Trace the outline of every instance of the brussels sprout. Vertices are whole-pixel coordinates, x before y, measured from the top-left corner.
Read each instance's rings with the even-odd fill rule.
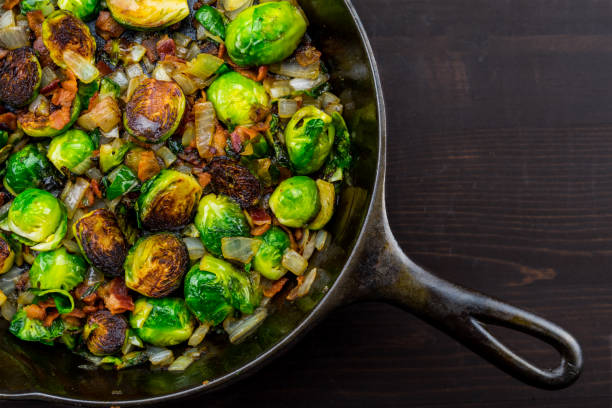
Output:
[[[153,78],[148,78],[141,81],[135,89],[126,107],[123,120],[126,130],[135,137],[143,142],[155,144],[165,141],[176,131],[181,121],[186,105],[186,99],[181,89],[175,82],[158,80]]]
[[[90,352],[97,356],[111,355],[117,353],[121,350],[125,340],[128,328],[126,320],[121,315],[113,315],[107,310],[100,310],[90,315],[83,330],[83,337]]]
[[[183,299],[177,298],[167,298],[159,299],[141,298],[136,301],[134,309],[130,316],[129,322],[131,327],[142,340],[156,346],[163,347],[176,345],[188,340],[192,333],[195,325],[194,321]]]
[[[222,195],[209,194],[202,198],[199,204],[194,223],[200,233],[200,237],[207,250],[213,254],[218,256],[222,256],[221,245],[221,239],[225,237],[232,237],[241,236],[246,237],[250,235],[250,229],[243,213],[239,205],[226,196]]]
[[[281,224],[290,227],[299,228],[303,227],[318,214],[320,207],[319,194],[317,186],[314,180],[306,176],[296,176],[282,182],[274,191],[269,200],[269,204],[274,214]]]
[[[202,188],[198,182],[190,175],[173,170],[163,170],[154,177],[146,182],[141,189],[141,194],[136,203],[136,209],[141,223],[146,229],[157,231],[178,228],[188,224],[191,220],[197,204],[201,200]]]
[[[95,57],[96,43],[88,28],[81,20],[70,13],[59,9],[47,17],[43,23],[42,28],[42,38],[45,46],[48,50],[51,58],[55,64],[62,68],[69,68],[79,79],[85,83],[89,83],[98,78],[99,73],[95,65]]]
[[[37,251],[51,251],[59,246],[67,231],[67,214],[64,205],[50,193],[43,190],[32,188],[24,191],[15,198],[9,210],[7,220],[7,226],[13,233],[15,238]]]
[[[335,134],[335,129],[332,125],[332,118],[322,111],[313,106],[307,106],[296,112],[288,124],[285,131],[285,140],[289,157],[297,174],[303,175],[310,174],[319,170],[325,162],[333,146]]]
[[[261,187],[258,179],[246,168],[224,157],[217,157],[212,160],[208,167],[208,172],[211,176],[211,183],[213,188],[216,193],[221,193],[229,196],[240,204],[244,208],[253,207],[258,201],[261,194]]]
[[[29,272],[29,277],[32,288],[41,290],[54,289],[61,289],[67,291],[74,289],[77,285],[83,281],[87,270],[87,263],[80,255],[68,253],[64,247],[48,252],[42,252],[38,254]]]
[[[160,298],[168,295],[179,287],[181,280],[189,265],[189,257],[188,252],[183,241],[173,234],[169,233],[160,233],[139,239],[129,252],[124,265],[126,286],[148,297]]]
[[[213,35],[218,37],[223,40],[225,38],[226,30],[225,23],[221,14],[218,10],[208,5],[204,4],[197,10],[194,16],[197,21],[209,32]]]
[[[187,0],[107,0],[107,5],[114,19],[121,24],[129,28],[137,30],[150,30],[159,29],[170,26],[179,22],[188,16],[190,11]]]
[[[40,342],[47,345],[52,345],[54,340],[60,337],[64,331],[64,324],[62,319],[55,319],[52,324],[48,327],[45,326],[42,321],[28,318],[25,310],[21,309],[14,316],[9,327],[9,331],[19,339],[26,341]]]
[[[55,189],[61,187],[61,182],[60,175],[46,157],[44,151],[38,145],[32,144],[28,144],[21,150],[13,154],[8,158],[6,166],[6,171],[3,182],[4,186],[11,194],[16,195],[22,192],[28,188],[41,188],[47,190]]]
[[[227,26],[225,43],[229,55],[234,62],[241,66],[255,66],[266,65],[282,61],[288,57],[295,51],[306,31],[307,22],[298,9],[286,1],[269,2],[248,8]]]
[[[55,124],[51,121],[52,117],[49,115],[38,115],[34,113],[27,112],[18,116],[18,126],[28,135],[32,137],[53,137],[62,133],[69,129],[79,117],[82,105],[81,98],[75,97],[72,103],[70,111],[70,119],[68,123],[58,130]]]
[[[92,166],[91,159],[92,154],[95,149],[94,143],[88,134],[81,130],[73,129],[55,138],[54,137],[49,146],[47,156],[57,169],[61,171],[66,168],[75,174],[80,175],[84,173]]]
[[[247,78],[236,72],[231,72],[221,76],[212,83],[207,91],[207,97],[211,101],[220,120],[229,126],[248,125],[254,122],[253,118],[257,109],[263,107],[267,109],[269,106],[269,98],[263,86],[257,82]]]
[[[38,94],[39,89],[41,85],[41,77],[42,73],[40,64],[32,48],[26,47],[8,51],[5,57],[0,60],[0,101],[14,107],[20,107],[28,104],[34,100]]]
[[[287,271],[282,265],[282,260],[284,252],[290,247],[290,240],[287,234],[280,227],[274,227],[269,230],[261,237],[262,244],[253,260],[253,265],[254,269],[265,277],[272,280],[277,280],[284,276]]]
[[[60,9],[70,12],[80,19],[84,21],[89,21],[96,17],[99,11],[99,0],[58,0],[57,4]]]
[[[12,267],[14,262],[15,256],[15,252],[11,246],[8,240],[4,234],[0,233],[0,275],[1,275],[9,271]]]
[[[73,233],[82,252],[92,266],[107,275],[117,277],[123,273],[123,265],[127,255],[128,249],[128,244],[113,213],[106,209],[99,209],[88,213],[76,221],[73,225]]]
[[[20,3],[21,14],[25,15],[29,12],[33,11],[40,10],[45,17],[55,11],[55,6],[51,0],[22,0]]]
[[[230,263],[205,254],[200,264],[194,266],[188,273],[185,279],[184,290],[185,299],[187,306],[196,317],[202,322],[216,325],[222,322],[235,309],[247,314],[252,313],[259,304],[261,299],[261,294],[259,288],[254,288],[247,277],[241,274]]]

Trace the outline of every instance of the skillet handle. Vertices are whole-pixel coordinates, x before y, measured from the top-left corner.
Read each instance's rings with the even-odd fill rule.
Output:
[[[350,290],[345,297],[387,301],[415,314],[446,333],[504,371],[524,382],[544,389],[558,389],[566,387],[575,382],[581,373],[583,361],[581,348],[572,335],[557,325],[526,311],[437,278],[414,263],[403,253],[392,234],[387,219],[383,199],[378,212],[372,213],[366,237],[367,246],[355,267],[356,273],[351,275],[345,287]],[[553,369],[539,368],[506,347],[504,343],[487,330],[488,324],[501,326],[525,333],[549,344],[559,352],[561,359],[559,366]]]

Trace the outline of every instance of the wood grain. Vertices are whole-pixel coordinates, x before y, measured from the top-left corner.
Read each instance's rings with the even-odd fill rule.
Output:
[[[483,291],[554,320],[575,334],[584,347],[586,363],[583,377],[570,389],[557,392],[540,391],[521,384],[493,368],[440,333],[397,309],[379,304],[354,305],[335,313],[286,355],[256,375],[227,390],[188,401],[184,406],[341,407],[448,407],[459,408],[574,407],[609,407],[612,396],[611,360],[612,290],[612,6],[608,0],[353,0],[368,30],[381,67],[389,115],[388,209],[393,229],[404,250],[416,261],[447,279]],[[508,342],[536,361],[552,362],[554,353],[529,339],[512,335]],[[50,407],[42,404],[10,403],[15,407]]]

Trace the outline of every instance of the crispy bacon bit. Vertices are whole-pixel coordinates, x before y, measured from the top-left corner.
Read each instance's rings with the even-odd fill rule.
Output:
[[[46,310],[48,308],[55,308],[56,306],[55,300],[51,297],[48,298],[42,301],[38,302],[38,306]]]
[[[113,70],[102,60],[98,60],[96,64],[96,66],[99,71],[101,76],[105,76],[113,72]]]
[[[159,58],[163,60],[167,56],[176,56],[176,45],[173,39],[169,38],[166,34],[156,43],[156,48]]]
[[[82,310],[83,310],[84,313],[89,314],[94,313],[99,309],[97,306],[87,305],[88,306],[84,306]]]
[[[288,281],[288,278],[285,277],[273,282],[271,286],[264,286],[263,292],[264,296],[270,298],[274,296],[282,290],[284,286]]]
[[[60,84],[60,80],[56,78],[47,85],[41,89],[40,93],[44,95],[46,95],[59,88]]]
[[[248,69],[244,68],[236,67],[235,70],[243,76],[254,81],[257,81],[258,75],[252,71]]]
[[[295,54],[297,62],[302,66],[306,67],[315,63],[319,62],[322,55],[323,54],[310,44],[306,44],[299,47]]]
[[[69,313],[61,315],[64,317],[82,318],[86,318],[86,314],[82,309],[76,308]]]
[[[193,6],[194,11],[196,11],[200,8],[201,8],[203,4],[202,2],[198,0],[198,1],[195,2]]]
[[[43,325],[46,327],[50,327],[55,319],[59,317],[60,315],[57,309],[51,309],[53,310],[49,311],[43,321]]]
[[[14,8],[18,3],[19,5],[20,0],[8,0],[3,4],[3,8],[6,10],[10,10]]]
[[[210,184],[211,180],[211,175],[208,173],[202,173],[197,176],[199,184],[204,188]]]
[[[218,58],[223,59],[224,55],[226,51],[226,49],[225,44],[221,43],[219,47],[218,54],[217,53]]]
[[[45,46],[42,40],[42,35],[36,38],[33,44],[33,48],[38,54],[39,60],[42,66],[55,66],[51,58],[48,50]]]
[[[81,208],[87,208],[94,204],[95,198],[94,194],[93,189],[89,188],[86,191],[85,195],[78,207]]]
[[[256,79],[257,82],[261,82],[266,78],[268,71],[268,66],[260,66],[258,70],[258,73]]]
[[[25,311],[28,318],[38,320],[44,320],[46,316],[46,312],[45,309],[35,304],[30,304],[32,305],[25,306],[23,310]]]
[[[242,150],[242,139],[240,135],[237,131],[234,131],[231,135],[232,148],[236,153],[240,153]]]
[[[75,327],[79,327],[81,324],[78,318],[64,315],[62,315],[61,318],[65,321],[67,325]]]
[[[98,293],[103,300],[106,307],[112,314],[120,314],[125,312],[134,310],[134,304],[132,298],[128,295],[128,291],[124,279],[119,277],[114,279],[99,289],[98,288]]]
[[[143,182],[151,178],[160,172],[161,168],[153,151],[145,151],[140,154],[140,159],[138,165],[138,177],[141,182]]]
[[[271,227],[271,225],[269,224],[263,224],[265,225],[257,226],[251,229],[251,235],[256,236],[261,236],[265,234]]]
[[[7,113],[0,114],[0,129],[13,131],[16,130],[17,126],[17,118],[15,114],[10,112],[5,112]]]
[[[93,191],[93,192],[97,198],[102,198],[102,193],[99,186],[98,181],[94,179],[92,179],[90,184]]]
[[[29,27],[33,32],[36,37],[42,37],[42,24],[45,18],[40,10],[34,10],[36,11],[31,11],[26,14],[27,19]]]
[[[223,155],[225,151],[226,146],[229,132],[218,123],[217,122],[215,132],[213,135],[213,147],[216,151],[216,155]]]
[[[151,63],[155,63],[159,58],[157,51],[157,39],[154,37],[150,37],[142,41],[142,45],[146,48],[146,55],[149,60]]]
[[[124,31],[124,28],[116,22],[108,11],[101,11],[99,15],[95,25],[97,33],[103,38],[107,41],[112,38],[119,38]]]
[[[250,218],[254,225],[264,225],[272,223],[272,218],[268,212],[261,208],[253,208],[248,210]]]
[[[291,290],[291,292],[287,295],[286,299],[290,301],[292,301],[298,298],[298,292],[300,288],[303,284],[305,279],[305,276],[298,276],[297,279],[297,286]]]

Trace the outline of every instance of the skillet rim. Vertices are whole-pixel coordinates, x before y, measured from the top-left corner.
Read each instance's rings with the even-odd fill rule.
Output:
[[[378,154],[376,172],[374,183],[366,213],[356,241],[340,273],[330,289],[307,316],[284,338],[264,352],[246,364],[204,385],[200,385],[180,391],[164,395],[139,399],[115,400],[92,400],[64,397],[36,391],[20,393],[0,393],[0,400],[35,400],[81,406],[135,406],[156,404],[181,399],[198,394],[208,394],[221,389],[249,376],[282,355],[311,329],[321,318],[341,304],[342,288],[350,272],[355,269],[358,262],[358,255],[362,252],[365,245],[364,239],[367,234],[367,228],[376,211],[385,211],[384,194],[386,167],[386,154],[387,120],[382,83],[375,55],[366,31],[351,0],[343,0],[346,7],[357,29],[367,58],[376,96],[378,127]]]

